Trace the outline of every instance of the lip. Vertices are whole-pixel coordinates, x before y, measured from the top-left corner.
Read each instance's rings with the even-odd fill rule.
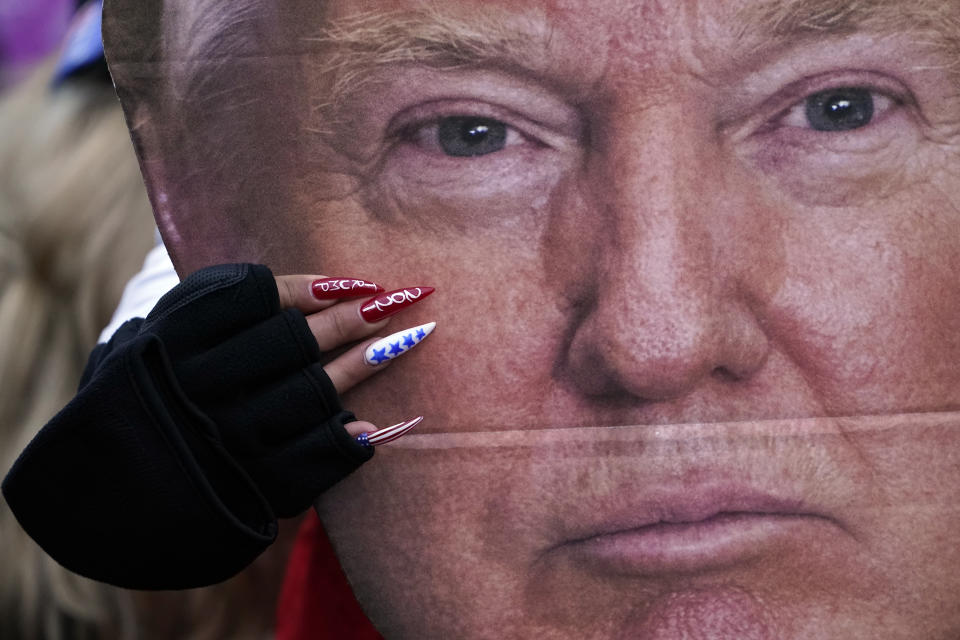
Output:
[[[561,543],[547,552],[567,554],[572,561],[589,571],[612,574],[647,575],[694,572],[733,566],[763,555],[782,552],[799,544],[813,544],[832,528],[835,534],[840,524],[830,516],[800,500],[782,497],[740,486],[715,486],[656,491],[653,497],[648,495],[640,502],[596,518],[584,525],[572,528]]]

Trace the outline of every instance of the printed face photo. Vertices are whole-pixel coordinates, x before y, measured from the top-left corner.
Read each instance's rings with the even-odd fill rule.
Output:
[[[690,639],[954,639],[960,636],[960,107],[960,5],[940,0],[601,0],[236,2],[213,11],[206,2],[112,0],[105,7],[106,49],[164,238],[181,275],[219,262],[260,261],[279,273],[313,273],[378,282],[390,288],[434,287],[433,295],[391,321],[390,332],[436,321],[430,341],[343,397],[359,418],[385,425],[423,414],[424,423],[318,499],[316,506],[358,599],[385,638]]]

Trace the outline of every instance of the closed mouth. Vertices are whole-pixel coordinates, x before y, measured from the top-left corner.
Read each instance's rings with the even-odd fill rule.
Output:
[[[835,533],[839,525],[834,519],[795,500],[785,499],[739,487],[716,487],[682,492],[663,492],[654,499],[597,519],[546,552],[564,554],[590,572],[641,575],[690,572],[734,565],[798,542],[813,542],[832,529]]]

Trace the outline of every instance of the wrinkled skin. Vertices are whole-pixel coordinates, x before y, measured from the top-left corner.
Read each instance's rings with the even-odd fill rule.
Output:
[[[383,425],[422,413],[424,425],[321,498],[317,505],[362,604],[387,638],[943,639],[960,637],[960,417],[960,250],[960,99],[942,56],[905,36],[826,32],[797,38],[736,37],[739,10],[757,2],[696,2],[523,0],[508,2],[442,2],[439,13],[469,18],[478,6],[542,43],[542,56],[528,62],[446,70],[396,64],[348,96],[337,129],[328,136],[303,136],[289,166],[288,201],[279,212],[211,226],[230,250],[210,250],[186,237],[172,248],[181,271],[225,258],[262,260],[280,272],[320,272],[438,288],[435,296],[392,322],[395,329],[436,319],[439,328],[427,343],[345,399],[360,416]],[[439,124],[451,116],[481,116],[508,126],[503,144],[483,156],[451,157],[439,137]],[[805,108],[809,95],[854,87],[873,113],[848,130],[818,131]],[[714,505],[735,520],[679,534],[664,523],[698,521]],[[323,85],[307,62],[290,70],[290,97]],[[333,0],[328,19],[371,9],[360,0]],[[392,0],[375,8],[416,9],[416,0]]]

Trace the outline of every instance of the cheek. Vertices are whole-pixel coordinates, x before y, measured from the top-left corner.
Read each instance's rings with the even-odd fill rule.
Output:
[[[779,131],[760,136],[739,150],[741,159],[773,186],[794,201],[808,207],[834,207],[855,206],[865,201],[880,202],[910,187],[917,179],[916,158],[924,156],[923,141],[918,130],[904,114],[897,114],[873,128],[821,137],[811,136],[809,132],[786,133]]]
[[[885,428],[846,431],[850,442],[871,465],[871,471],[881,481],[872,500],[849,505],[848,514],[857,523],[858,533],[871,538],[871,563],[892,578],[889,585],[875,591],[874,597],[886,599],[889,614],[918,617],[927,625],[950,624],[954,633],[942,635],[917,629],[903,637],[931,638],[955,637],[960,624],[960,603],[956,595],[960,590],[960,547],[957,543],[957,531],[960,526],[960,485],[956,482],[960,469],[960,413],[921,413],[905,416],[883,416]]]
[[[782,344],[820,390],[832,414],[847,414],[950,409],[960,400],[960,372],[955,365],[960,355],[960,290],[955,274],[960,264],[956,230],[959,220],[951,200],[924,188],[918,188],[874,207],[815,209],[793,219],[785,233],[790,275],[776,296],[767,315],[773,328],[784,337]]]
[[[420,183],[390,175],[358,194],[357,200],[326,206],[311,237],[326,274],[343,274],[374,279],[387,288],[424,285],[437,288],[432,297],[392,320],[387,332],[424,322],[437,321],[437,329],[425,344],[348,394],[344,402],[361,417],[377,423],[393,423],[406,414],[426,416],[421,432],[496,430],[544,426],[551,373],[561,342],[565,320],[544,265],[543,247],[556,176],[537,174],[487,184],[483,179],[461,190],[456,185],[426,179]],[[345,242],[344,228],[356,230]]]
[[[460,251],[447,257],[463,267],[438,268],[444,263],[435,261],[428,283],[438,288],[428,305],[412,314],[393,320],[393,325],[435,320],[439,326],[424,347],[362,386],[347,398],[350,405],[365,408],[404,407],[404,413],[428,415],[423,431],[480,431],[522,428],[539,425],[560,333],[554,310],[537,296],[544,277],[536,262],[530,263],[516,259],[488,260],[481,247],[462,247]],[[423,262],[437,259],[437,255],[425,256]]]

